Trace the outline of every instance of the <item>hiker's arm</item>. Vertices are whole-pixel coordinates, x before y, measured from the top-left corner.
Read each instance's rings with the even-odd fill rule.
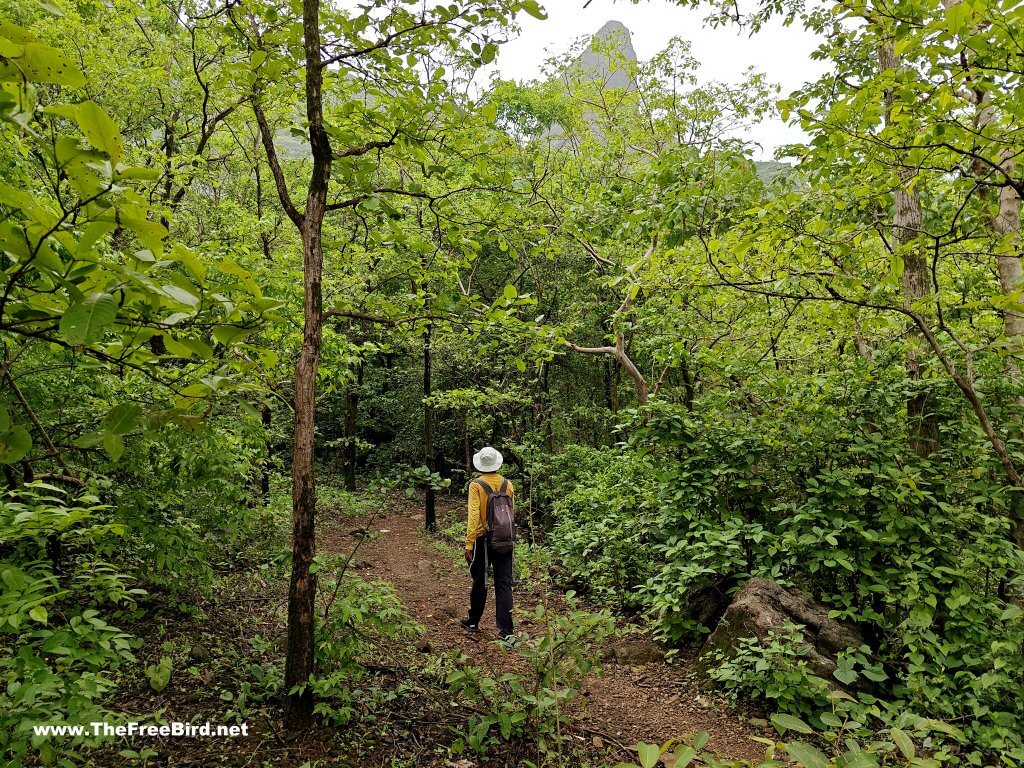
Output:
[[[476,533],[480,525],[480,502],[479,491],[475,483],[471,482],[468,494],[468,514],[466,540],[466,557],[467,561],[472,560],[472,553],[475,543]]]

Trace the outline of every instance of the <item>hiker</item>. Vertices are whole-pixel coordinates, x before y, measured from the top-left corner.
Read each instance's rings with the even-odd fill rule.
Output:
[[[470,631],[477,631],[485,607],[487,595],[487,568],[491,564],[494,573],[496,622],[501,640],[507,644],[514,644],[515,639],[512,615],[513,546],[515,538],[513,510],[514,506],[514,490],[512,484],[498,472],[503,462],[502,455],[493,447],[485,447],[473,456],[473,466],[483,474],[470,483],[468,494],[468,518],[465,555],[473,581],[468,615],[461,620],[461,626]]]

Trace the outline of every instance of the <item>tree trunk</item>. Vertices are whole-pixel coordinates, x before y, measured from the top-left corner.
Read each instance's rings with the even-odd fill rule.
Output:
[[[261,492],[264,503],[269,503],[270,497],[270,484],[271,450],[272,446],[268,440],[267,449],[267,455],[262,463],[261,472]],[[269,405],[264,405],[261,414],[261,420],[263,428],[266,434],[269,435],[272,424],[272,412]]]
[[[681,359],[681,374],[683,379],[684,391],[684,405],[688,411],[692,412],[694,407],[695,391],[695,382],[690,370],[687,356],[683,355]]]
[[[554,455],[555,449],[555,445],[553,419],[553,413],[550,390],[550,362],[545,360],[542,364],[541,382],[543,397],[542,408],[543,430],[545,448],[546,452],[549,456]]]
[[[346,417],[344,439],[344,463],[345,485],[346,489],[351,492],[356,490],[357,437],[358,429],[358,411],[364,372],[364,361],[360,360],[357,369],[357,379],[355,384],[349,386],[346,398]]]
[[[1009,245],[1009,252],[1000,253],[997,257],[997,263],[1001,287],[1004,293],[1010,294],[1020,289],[1022,282],[1022,269],[1020,247],[1021,215],[1021,196],[1014,187],[1007,185],[1000,188],[997,213],[992,223],[993,233]],[[1009,307],[1004,310],[1004,333],[1008,341],[1020,344],[1024,335],[1024,315],[1017,309]],[[1013,150],[1005,148],[1001,154],[1001,166],[1009,178],[1014,174]],[[1020,350],[1014,345],[1011,360],[1015,383],[1020,383],[1021,373],[1016,360],[1020,355]]]
[[[431,367],[432,325],[428,324],[423,334],[424,352],[423,379],[424,411],[424,456],[427,469],[432,475],[436,470],[434,452],[434,430],[435,410],[429,399],[431,394],[431,380],[432,374]],[[425,524],[426,530],[433,532],[436,528],[435,492],[432,486],[432,482],[428,481],[425,491]]]
[[[909,309],[930,295],[931,286],[927,260],[918,241],[923,225],[923,214],[920,195],[910,187],[916,173],[913,169],[901,165],[896,168],[901,187],[894,192],[894,210],[893,227],[894,245],[904,261],[902,280],[904,305]],[[931,412],[927,392],[918,390],[908,398],[907,413],[911,447],[918,456],[926,457],[939,448],[937,415]],[[906,355],[906,367],[908,378],[917,385],[922,379],[920,357],[921,347],[919,334],[911,332],[908,336],[908,349]],[[882,70],[896,69],[901,63],[888,41],[879,48],[879,59]],[[891,124],[891,109],[895,102],[895,96],[887,92],[885,98],[887,111],[886,124]]]
[[[595,354],[599,355],[606,354],[613,356],[627,372],[633,380],[636,388],[638,404],[643,407],[649,404],[649,387],[644,377],[625,350],[623,335],[618,333],[615,346],[595,347],[582,347],[568,341],[564,341],[565,346],[574,351],[587,354]]]
[[[322,69],[320,55],[319,0],[303,0],[303,34],[306,62],[305,73],[306,107],[313,166],[308,188],[305,212],[301,218],[303,257],[304,319],[302,347],[295,374],[293,481],[293,556],[289,598],[287,655],[285,673],[285,691],[303,685],[302,692],[288,694],[285,711],[285,726],[292,732],[308,729],[312,721],[314,699],[308,683],[314,669],[315,630],[314,613],[316,578],[310,570],[315,552],[315,523],[316,495],[314,471],[315,389],[321,344],[323,319],[322,294],[323,253],[322,248],[322,226],[325,214],[332,155],[329,138],[323,123]]]

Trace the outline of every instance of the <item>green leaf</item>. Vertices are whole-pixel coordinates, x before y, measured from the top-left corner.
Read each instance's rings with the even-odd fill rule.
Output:
[[[2,406],[0,406],[0,433],[10,430],[11,426],[10,417],[6,409]]]
[[[915,756],[916,751],[913,743],[909,736],[902,730],[898,728],[891,728],[890,733],[894,742],[903,754],[908,760],[912,760]]]
[[[955,35],[960,33],[971,16],[972,12],[970,6],[964,3],[958,3],[949,7],[946,11],[946,25],[949,32]]]
[[[164,341],[166,348],[171,355],[185,359],[195,355],[203,359],[210,359],[213,354],[212,348],[207,344],[197,339],[185,338],[177,339],[169,335],[164,335]]]
[[[808,734],[813,732],[811,727],[799,718],[786,714],[779,713],[771,716],[771,721],[779,732],[784,735],[787,730],[791,730],[799,733]]]
[[[545,20],[548,18],[545,11],[536,0],[523,0],[521,7],[527,14],[539,20]]]
[[[182,287],[177,285],[169,284],[161,288],[163,293],[173,300],[181,304],[194,308],[198,307],[200,301],[199,297]]]
[[[172,659],[166,656],[161,658],[159,664],[147,666],[146,671],[151,687],[158,692],[162,691],[169,683],[172,667]]]
[[[83,87],[86,83],[86,79],[78,67],[59,50],[38,42],[26,43],[22,56],[16,61],[28,82],[49,83],[74,87]],[[0,79],[14,79],[8,76]]]
[[[37,4],[42,8],[52,14],[58,17],[63,18],[65,14],[63,9],[55,3],[44,0],[36,0]]]
[[[141,419],[143,409],[135,403],[125,403],[115,406],[105,417],[103,424],[103,431],[117,435],[123,435],[134,429]]]
[[[101,432],[91,432],[83,435],[74,441],[74,446],[81,448],[90,448],[102,443],[105,434]]]
[[[42,605],[38,605],[29,610],[29,616],[36,621],[45,624],[48,618],[48,613],[46,608]]]
[[[57,755],[56,750],[50,742],[42,742],[39,746],[39,755],[44,765],[52,765],[56,760]]]
[[[122,436],[111,432],[106,432],[103,436],[103,445],[104,449],[112,460],[116,462],[120,459],[124,452],[124,442]]]
[[[0,464],[9,464],[17,462],[26,456],[31,448],[32,442],[31,436],[24,427],[16,427],[0,434]]]
[[[829,762],[825,755],[813,746],[800,742],[794,742],[794,743],[786,745],[785,749],[790,756],[807,768],[828,768]]]
[[[845,684],[851,684],[858,676],[854,670],[850,669],[837,669],[833,674],[834,677]]]
[[[836,761],[837,768],[877,768],[878,762],[874,756],[862,750],[844,752]]]
[[[193,251],[185,246],[180,244],[176,244],[167,255],[168,258],[181,263],[192,276],[201,282],[205,281],[206,275],[206,267]]]
[[[182,397],[193,398],[200,398],[208,396],[212,390],[207,384],[201,383],[194,383],[182,389],[179,393]]]
[[[138,216],[120,215],[117,220],[121,225],[134,231],[140,242],[156,256],[162,255],[164,243],[168,236],[167,229],[161,224]]]
[[[115,224],[109,222],[99,221],[95,221],[87,225],[78,243],[80,258],[84,257],[87,252],[92,250],[100,239],[117,228]]]
[[[24,52],[24,45],[12,41],[4,37],[0,37],[0,56],[10,59],[16,59],[21,57]]]
[[[114,172],[117,179],[149,181],[158,179],[160,175],[159,170],[155,168],[142,166],[131,166],[133,167],[123,168]]]
[[[252,332],[251,329],[241,328],[235,326],[225,325],[216,327],[213,332],[213,336],[217,342],[226,346],[230,346],[242,340]]]
[[[1019,618],[1024,615],[1024,611],[1019,606],[1011,605],[1006,608],[1000,615],[1000,620],[1006,621]]]
[[[661,754],[660,747],[656,744],[651,744],[640,742],[637,747],[638,757],[642,768],[652,768],[657,764]]]
[[[77,119],[80,127],[93,147],[105,153],[110,159],[112,165],[117,165],[124,156],[124,145],[120,131],[115,123],[99,105],[89,100],[79,103],[78,108]]]
[[[692,746],[682,745],[675,751],[676,760],[672,768],[686,768],[693,760],[696,755],[696,751]]]
[[[38,38],[25,28],[14,24],[6,20],[0,19],[0,36],[1,36],[13,42],[23,44],[39,40]]]
[[[105,329],[114,322],[118,309],[117,301],[112,295],[104,293],[91,293],[83,299],[72,304],[64,314],[59,325],[61,335],[69,342],[76,345],[89,344],[93,343],[101,338]]]
[[[842,728],[844,722],[832,712],[823,712],[819,717],[822,723],[823,723],[830,728]]]

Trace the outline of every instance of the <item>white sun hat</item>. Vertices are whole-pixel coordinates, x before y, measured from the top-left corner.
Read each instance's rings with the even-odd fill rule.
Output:
[[[482,472],[495,472],[503,465],[503,457],[497,450],[491,447],[484,447],[473,456],[473,464],[475,468]]]

